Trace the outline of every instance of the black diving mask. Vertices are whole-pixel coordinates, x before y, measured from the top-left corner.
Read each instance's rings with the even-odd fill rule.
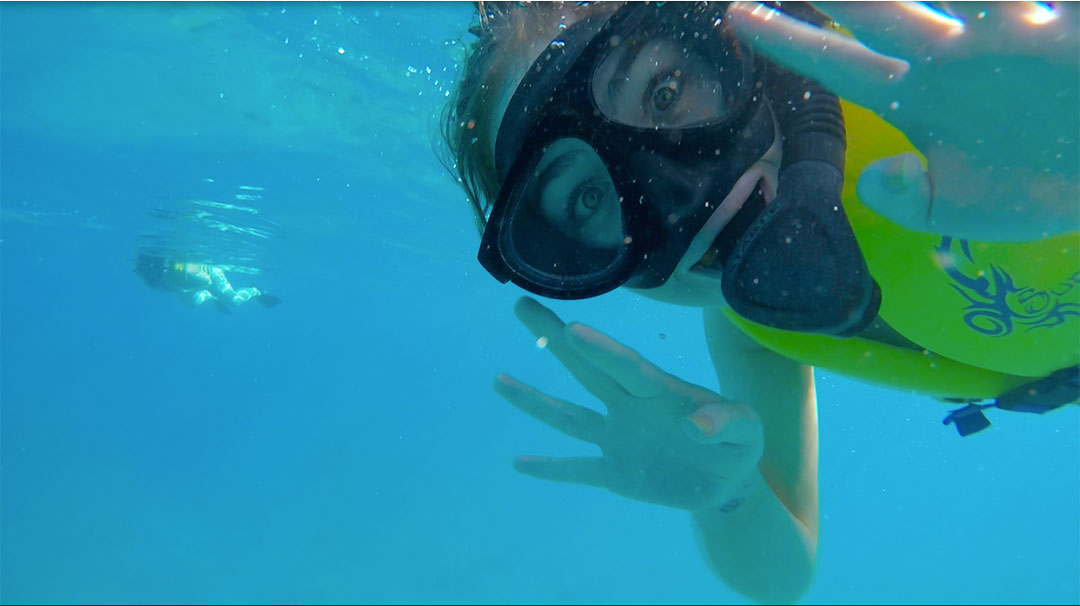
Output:
[[[496,139],[495,166],[502,185],[487,222],[478,258],[491,275],[543,296],[564,299],[590,298],[622,286],[647,289],[662,286],[735,184],[776,142],[778,122],[784,138],[784,164],[803,159],[795,185],[782,169],[777,198],[766,208],[763,194],[758,188],[720,233],[706,257],[723,275],[724,298],[737,313],[762,324],[792,329],[847,335],[869,323],[877,309],[876,292],[838,202],[844,153],[842,124],[836,99],[814,87],[820,99],[795,98],[779,112],[765,68],[723,22],[724,6],[699,3],[630,4],[608,14],[586,18],[568,27],[541,54],[523,78],[508,105]],[[855,270],[855,279],[838,279],[849,292],[838,304],[828,280],[814,274],[804,281],[820,294],[809,298],[793,284],[762,284],[799,275],[809,256],[822,254],[821,245],[853,254],[855,263],[829,263],[828,272]],[[792,115],[816,115],[825,96],[836,105],[834,121],[840,128],[825,145],[806,145],[807,119],[792,125]],[[804,96],[803,88],[775,91],[775,97]],[[783,197],[786,189],[813,189],[813,195]],[[797,255],[776,254],[777,241]],[[810,237],[817,250],[796,249]],[[801,84],[807,80],[783,71]]]

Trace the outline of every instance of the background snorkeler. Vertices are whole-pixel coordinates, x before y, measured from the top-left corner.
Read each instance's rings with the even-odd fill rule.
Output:
[[[134,273],[148,286],[153,289],[176,293],[182,301],[189,305],[198,306],[211,301],[215,308],[224,313],[231,313],[231,307],[235,307],[252,300],[257,300],[264,308],[271,308],[280,303],[281,299],[254,286],[236,289],[231,285],[222,267],[204,263],[194,263],[171,259],[149,252],[140,252],[135,261]]]

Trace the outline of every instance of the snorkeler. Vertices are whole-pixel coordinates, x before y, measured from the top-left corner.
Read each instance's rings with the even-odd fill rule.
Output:
[[[223,269],[216,265],[193,263],[167,259],[158,255],[143,252],[136,259],[134,272],[152,289],[177,293],[182,301],[189,305],[198,306],[211,301],[216,309],[224,313],[231,313],[231,307],[235,307],[252,300],[258,301],[263,307],[270,308],[280,303],[282,299],[252,286],[236,290],[230,283]]]
[[[582,299],[623,287],[659,301],[703,307],[706,339],[722,393],[678,379],[599,331],[564,321],[535,300],[524,297],[514,310],[525,325],[607,409],[607,415],[547,395],[502,374],[494,382],[499,395],[556,430],[600,446],[602,458],[521,457],[514,467],[535,477],[604,487],[621,495],[691,511],[714,571],[736,590],[761,602],[791,602],[807,590],[815,567],[818,541],[817,418],[812,366],[966,405],[945,418],[965,435],[987,427],[984,407],[1045,413],[1080,397],[1080,259],[1077,252],[1076,19],[1068,6],[1054,19],[1028,19],[1036,2],[957,7],[968,27],[942,29],[940,16],[914,3],[844,3],[834,11],[853,34],[900,59],[867,61],[831,21],[804,4],[784,2],[782,9],[709,3],[481,4],[477,37],[445,115],[443,130],[452,161],[482,231],[478,260],[496,279],[552,299]],[[837,73],[827,80],[843,100],[806,75],[825,65]],[[1045,114],[1030,111],[1032,97],[1045,106]],[[988,78],[997,95],[985,99]]]

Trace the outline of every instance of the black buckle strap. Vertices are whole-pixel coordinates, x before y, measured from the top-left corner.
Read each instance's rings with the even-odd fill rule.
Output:
[[[1000,396],[991,403],[981,404],[976,401],[970,401],[962,408],[951,411],[943,420],[944,425],[954,423],[960,436],[967,436],[989,427],[990,423],[983,411],[988,408],[996,408],[1009,411],[1042,414],[1073,402],[1080,400],[1080,365],[1058,370],[1046,377],[1020,386]],[[962,402],[965,400],[945,400]]]
[[[951,411],[941,422],[945,425],[951,423],[955,423],[959,435],[963,437],[980,431],[990,426],[990,422],[986,416],[982,411],[987,408],[995,407],[995,404],[979,404],[973,402],[962,408]]]

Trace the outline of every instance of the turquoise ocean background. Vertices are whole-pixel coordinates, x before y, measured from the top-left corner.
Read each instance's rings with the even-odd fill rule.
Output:
[[[561,435],[508,406],[490,387],[495,374],[504,371],[559,397],[597,405],[516,321],[510,308],[522,291],[492,280],[474,260],[478,241],[464,196],[436,160],[430,142],[473,15],[469,4],[3,3],[0,7],[0,260],[0,369],[2,484],[0,598],[4,603],[321,602],[549,603],[744,603],[712,575],[694,542],[687,513],[630,501],[598,489],[546,483],[516,474],[509,464],[515,454],[590,454],[594,448]],[[963,440],[940,422],[947,408],[927,397],[864,385],[819,371],[821,528],[820,567],[807,603],[1080,603],[1080,434],[1076,407],[1046,415],[992,414],[992,429]],[[682,378],[715,388],[698,313],[619,292],[584,302],[548,302],[565,319],[591,323]],[[136,250],[188,250],[234,267],[233,283],[270,289],[285,301],[269,311],[253,303],[228,316],[146,288],[131,272]]]

